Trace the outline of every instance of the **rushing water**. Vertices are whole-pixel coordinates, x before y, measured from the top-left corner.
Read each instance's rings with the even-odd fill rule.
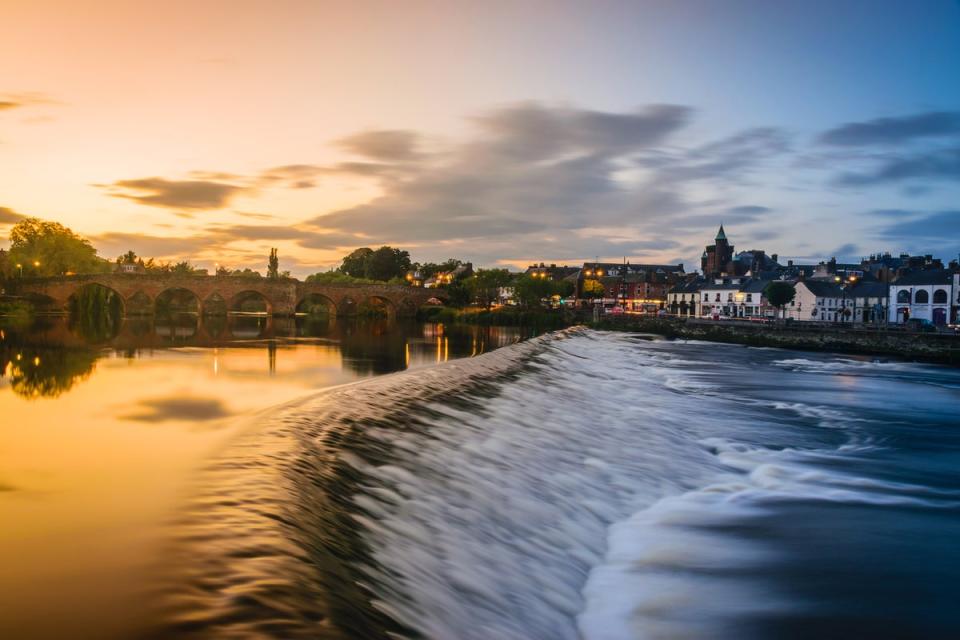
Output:
[[[198,637],[515,639],[959,637],[960,629],[960,370],[941,367],[705,343],[649,340],[636,336],[569,329],[468,358],[331,388],[232,424],[229,437],[210,447],[157,533],[155,551],[141,571],[151,579],[135,592],[142,607],[124,630],[142,637]]]

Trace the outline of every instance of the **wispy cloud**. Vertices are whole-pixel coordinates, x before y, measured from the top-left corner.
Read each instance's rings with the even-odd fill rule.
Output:
[[[826,131],[819,136],[819,142],[830,145],[849,146],[884,145],[899,144],[923,138],[939,137],[949,135],[960,134],[960,112],[948,111],[935,111],[896,117],[885,117],[862,122],[851,122]]]
[[[14,224],[27,217],[7,207],[0,207],[0,224]]]
[[[243,191],[245,187],[225,182],[193,179],[185,180],[171,180],[159,177],[120,180],[104,185],[94,185],[101,187],[112,197],[128,199],[146,205],[171,209],[205,210],[222,208],[228,205],[235,196]]]

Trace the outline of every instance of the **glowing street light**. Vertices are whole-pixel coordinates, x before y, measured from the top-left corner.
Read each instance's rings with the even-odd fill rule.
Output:
[[[23,268],[23,266],[21,263],[17,263],[16,266],[19,270],[19,275],[22,279]]]

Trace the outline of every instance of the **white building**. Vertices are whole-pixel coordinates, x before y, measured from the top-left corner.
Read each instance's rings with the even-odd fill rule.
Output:
[[[960,277],[945,270],[931,270],[911,273],[901,276],[889,286],[889,312],[888,319],[890,323],[903,323],[910,319],[926,320],[936,325],[943,325],[955,322],[960,293]]]
[[[844,293],[840,287],[831,282],[819,280],[803,280],[796,283],[795,288],[796,294],[793,301],[786,307],[786,317],[798,321],[839,322],[844,319],[843,311]]]
[[[751,318],[772,317],[773,311],[763,294],[770,281],[757,279],[739,278],[716,278],[700,284],[695,296],[698,304],[696,315],[700,317]]]
[[[846,292],[846,303],[848,307],[852,303],[850,319],[855,324],[881,324],[886,322],[888,312],[889,286],[885,283],[875,281],[859,282]]]

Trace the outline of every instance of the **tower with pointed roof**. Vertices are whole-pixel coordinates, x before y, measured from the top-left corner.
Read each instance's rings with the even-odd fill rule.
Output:
[[[717,233],[714,244],[706,246],[705,250],[701,258],[701,269],[704,275],[708,277],[721,275],[729,271],[729,266],[733,260],[734,248],[729,242],[727,238],[722,223]]]

